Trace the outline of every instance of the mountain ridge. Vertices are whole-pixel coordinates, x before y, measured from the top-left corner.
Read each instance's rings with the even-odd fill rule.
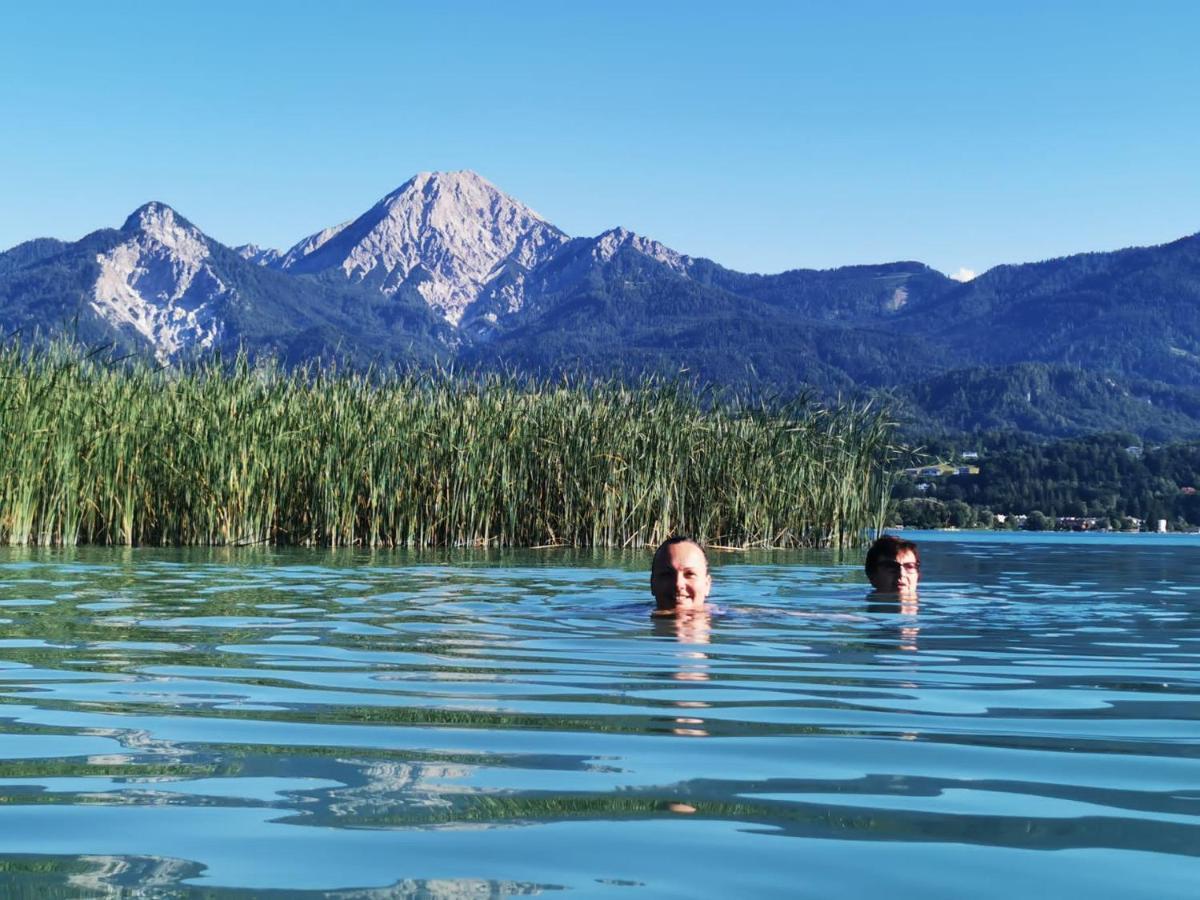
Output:
[[[571,372],[621,376],[679,372],[740,391],[767,395],[813,389],[827,397],[891,390],[912,419],[970,428],[1013,420],[1055,435],[1127,419],[1143,431],[1200,432],[1200,414],[1191,393],[1200,390],[1200,234],[1163,244],[996,267],[964,284],[914,260],[768,274],[741,273],[617,226],[592,237],[571,237],[473,172],[418,173],[353,219],[313,233],[284,252],[248,244],[227,248],[166,204],[154,200],[137,208],[118,229],[100,229],[73,243],[40,237],[0,253],[0,326],[6,332],[71,333],[86,341],[104,341],[169,362],[199,353],[242,348],[292,363],[318,358],[405,365],[452,362],[470,369],[510,368],[548,376]],[[1035,383],[1046,414],[1021,400],[1021,386]]]

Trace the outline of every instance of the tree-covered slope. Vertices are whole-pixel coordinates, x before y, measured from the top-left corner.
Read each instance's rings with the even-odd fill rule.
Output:
[[[855,329],[811,318],[695,280],[664,263],[629,248],[602,260],[591,256],[585,246],[577,246],[529,275],[526,307],[486,341],[463,349],[460,358],[472,366],[499,366],[538,373],[581,372],[604,374],[683,373],[700,381],[760,393],[792,393],[812,387],[826,394],[856,392],[864,387],[890,385],[896,372],[919,362],[926,370],[937,370],[936,353],[919,339],[900,347],[889,330]]]
[[[1063,364],[1025,363],[1011,366],[959,369],[901,387],[894,392],[897,408],[907,428],[915,432],[1013,430],[1049,437],[1067,437],[1096,432],[1129,431],[1157,440],[1200,435],[1200,390],[1145,380],[1099,374]]]
[[[702,283],[755,299],[806,318],[846,323],[866,323],[892,318],[902,310],[913,311],[921,309],[956,286],[956,282],[920,262],[900,262],[869,266],[852,266],[826,270],[794,270],[772,275],[746,274],[727,269],[709,260],[694,260],[687,273]]]
[[[950,291],[923,308],[900,316],[914,328],[968,356],[977,365],[1003,365],[1021,362],[1068,363],[1088,370],[1200,387],[1200,234],[1161,246],[1073,256],[1045,262],[995,268],[964,286]]]

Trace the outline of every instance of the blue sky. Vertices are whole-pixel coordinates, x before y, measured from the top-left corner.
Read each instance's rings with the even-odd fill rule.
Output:
[[[63,3],[40,9],[7,7],[0,30],[0,249],[39,235],[73,240],[98,227],[115,226],[145,200],[164,200],[219,241],[281,247],[361,212],[418,171],[472,168],[573,235],[592,235],[617,224],[746,272],[916,259],[947,272],[1169,240],[1200,230],[1200,3],[1169,3],[767,2],[443,3],[209,3]]]

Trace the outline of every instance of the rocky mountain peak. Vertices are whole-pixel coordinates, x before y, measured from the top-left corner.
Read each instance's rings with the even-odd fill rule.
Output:
[[[283,256],[279,250],[272,248],[264,248],[253,243],[249,243],[232,248],[241,258],[256,265],[265,266],[272,266]]]
[[[307,273],[339,267],[350,280],[372,283],[389,295],[407,286],[416,291],[451,324],[458,324],[463,312],[498,274],[513,266],[526,271],[550,256],[568,237],[523,204],[511,198],[473,171],[427,172],[416,175],[350,223],[320,232],[299,243],[287,253],[279,267]]]
[[[126,220],[120,233],[124,240],[95,257],[100,269],[90,300],[91,309],[115,328],[131,330],[149,341],[159,359],[166,360],[188,347],[210,348],[224,329],[217,310],[233,293],[213,269],[208,238],[166,204],[151,201],[134,211]]]
[[[641,236],[622,227],[617,227],[604,232],[595,239],[593,254],[598,260],[609,261],[619,250],[630,249],[657,260],[680,274],[687,274],[692,262],[692,258],[679,253],[657,241]]]
[[[203,257],[208,255],[207,239],[202,232],[164,203],[152,201],[138,208],[127,218],[121,230],[125,234],[132,235],[148,244],[157,244],[164,248],[192,257]]]

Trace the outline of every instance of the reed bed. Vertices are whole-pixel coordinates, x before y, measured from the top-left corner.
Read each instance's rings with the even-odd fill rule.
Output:
[[[383,375],[251,365],[246,359],[167,370],[140,363],[111,364],[62,346],[36,352],[10,347],[0,351],[0,541],[11,544],[234,545],[269,543],[325,546],[647,546],[684,531],[711,545],[847,547],[861,542],[864,529],[881,527],[890,487],[891,426],[878,410],[851,404],[825,409],[806,402],[757,408],[703,401],[686,386],[651,380],[631,386],[616,382],[531,382],[495,376],[465,378],[439,374]]]

